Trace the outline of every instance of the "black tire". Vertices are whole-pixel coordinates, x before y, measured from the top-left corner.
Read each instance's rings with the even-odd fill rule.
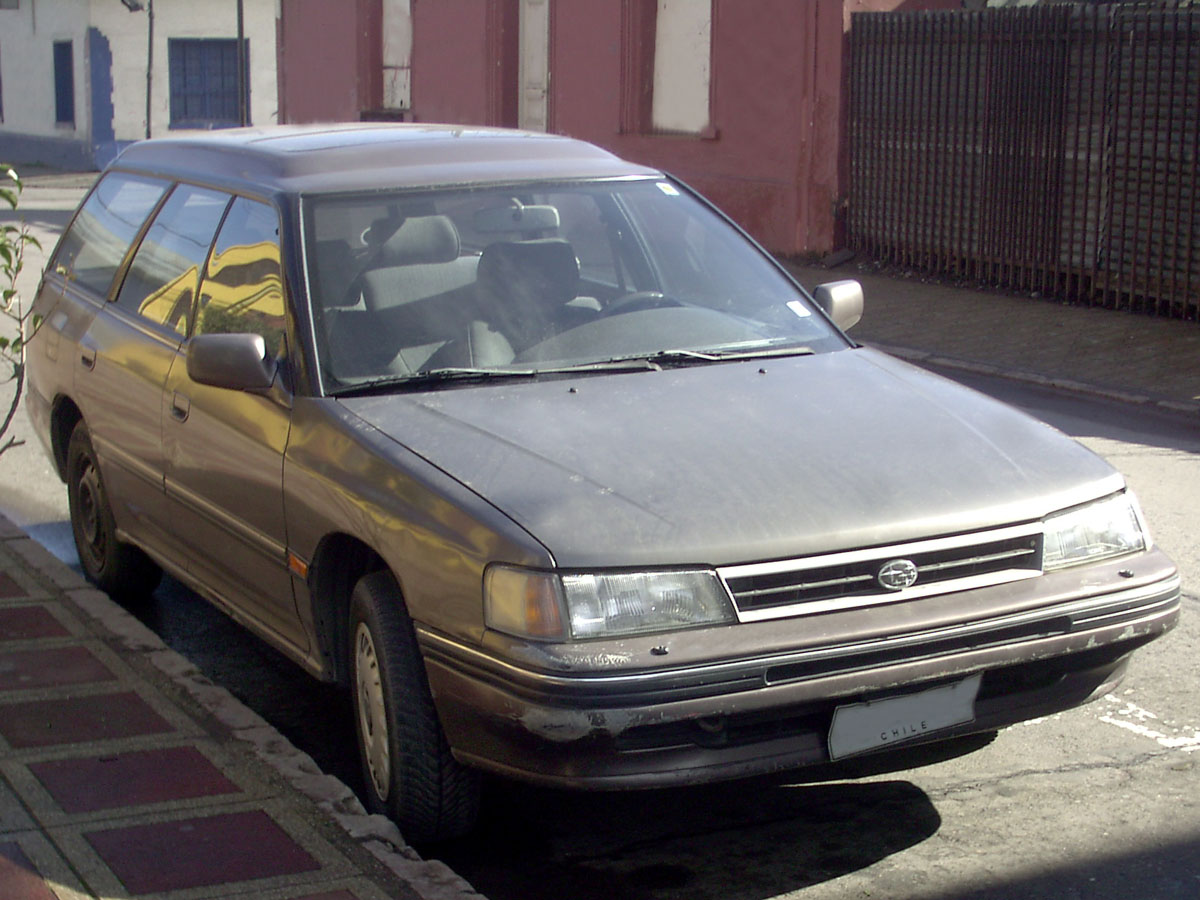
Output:
[[[161,579],[161,569],[139,549],[118,539],[113,517],[88,431],[80,421],[71,433],[67,454],[67,481],[70,518],[75,545],[84,574],[100,588],[118,599],[142,600],[152,593]]]
[[[398,585],[390,573],[383,571],[363,576],[353,590],[349,613],[348,646],[356,733],[365,787],[367,809],[393,818],[408,841],[418,844],[461,836],[473,829],[479,813],[480,775],[454,760],[435,710],[411,620],[405,610]]]

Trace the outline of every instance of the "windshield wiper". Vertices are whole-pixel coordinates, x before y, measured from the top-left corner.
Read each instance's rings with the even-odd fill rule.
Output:
[[[356,396],[402,389],[419,389],[446,383],[469,383],[508,378],[530,378],[537,374],[535,370],[523,369],[489,369],[465,367],[444,367],[405,375],[395,375],[341,388],[334,393],[338,396]]]
[[[555,375],[577,373],[656,370],[660,367],[642,357],[637,359],[605,360],[594,362],[534,368],[530,367],[512,369],[461,367],[442,367],[404,375],[395,375],[341,388],[334,392],[336,396],[358,396],[402,390],[420,390],[445,384],[480,383],[497,380],[518,379],[533,379],[543,375]]]
[[[730,360],[753,359],[773,357],[800,356],[814,355],[815,351],[807,346],[796,346],[776,346],[753,348],[745,348],[707,351],[703,352],[721,360]]]
[[[641,356],[616,358],[628,362],[640,360],[655,366],[669,367],[772,357],[813,355],[814,351],[806,346],[759,346],[755,348],[744,347],[730,348],[690,349],[676,349],[662,350]]]

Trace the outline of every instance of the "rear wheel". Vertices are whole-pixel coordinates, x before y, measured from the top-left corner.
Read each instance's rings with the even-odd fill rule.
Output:
[[[81,422],[75,426],[68,443],[67,462],[68,498],[73,537],[82,568],[86,576],[103,590],[120,598],[125,596],[139,599],[151,594],[161,579],[161,569],[139,549],[118,539],[113,517],[94,451],[85,425]]]
[[[405,837],[416,844],[459,836],[471,830],[479,814],[479,774],[459,764],[451,754],[432,700],[412,623],[403,605],[398,585],[389,572],[376,572],[362,578],[354,588],[350,606],[349,649],[356,730],[365,785],[367,808],[395,819]]]

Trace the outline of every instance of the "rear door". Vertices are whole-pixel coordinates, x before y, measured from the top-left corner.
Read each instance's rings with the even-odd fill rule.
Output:
[[[182,562],[163,494],[164,487],[162,393],[169,371],[188,328],[199,277],[230,195],[182,183],[173,189],[146,230],[106,316],[97,317],[87,336],[96,346],[97,362],[88,389],[97,393],[92,405],[98,416],[88,425],[108,450],[115,470],[128,480],[124,489],[137,541],[177,564]],[[109,494],[121,493],[110,480]]]

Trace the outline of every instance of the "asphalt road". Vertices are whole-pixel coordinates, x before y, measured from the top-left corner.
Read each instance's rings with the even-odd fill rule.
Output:
[[[420,849],[445,861],[492,900],[622,900],[814,898],[1188,898],[1200,897],[1200,712],[1196,691],[1200,663],[1200,435],[1192,423],[974,376],[968,383],[1025,408],[1084,442],[1123,471],[1141,499],[1156,539],[1181,565],[1186,596],[1181,627],[1139,654],[1123,687],[1087,707],[1008,729],[992,740],[947,747],[942,757],[914,751],[886,771],[841,768],[705,787],[624,794],[574,794],[490,781],[484,825],[471,839]],[[136,613],[173,646],[271,722],[326,770],[353,785],[358,781],[348,705],[339,693],[319,685],[172,580]],[[64,492],[21,417],[16,432],[31,442],[0,457],[0,508],[59,556],[72,559]],[[63,215],[49,209],[46,228]]]

